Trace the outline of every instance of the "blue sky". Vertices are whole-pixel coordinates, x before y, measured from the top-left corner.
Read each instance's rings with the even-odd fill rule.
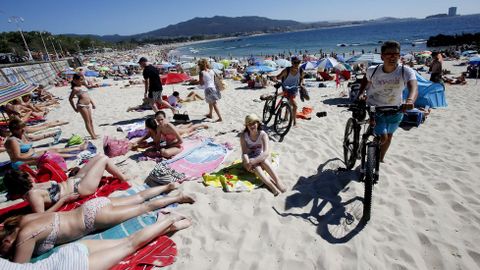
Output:
[[[0,0],[0,32],[16,30],[15,24],[8,23],[9,16],[20,16],[25,19],[21,26],[25,30],[42,30],[51,32],[55,34],[69,33],[84,34],[115,34],[128,35],[150,31],[197,17],[211,17],[217,15],[229,16],[233,17],[254,15],[276,19],[289,19],[303,22],[322,21],[333,21],[359,19],[373,19],[387,16],[392,17],[412,17],[423,18],[428,15],[447,12],[449,6],[458,6],[457,13],[462,14],[471,14],[480,13],[480,0],[397,0],[393,1],[383,0],[339,0],[335,1],[309,0],[244,0],[238,1],[220,0],[172,0],[166,1],[156,0],[82,0],[78,1],[44,0]]]

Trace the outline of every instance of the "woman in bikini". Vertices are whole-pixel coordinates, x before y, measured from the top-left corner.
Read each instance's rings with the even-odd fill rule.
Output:
[[[78,74],[74,74],[71,86],[72,90],[69,97],[69,101],[71,105],[75,112],[79,112],[81,115],[85,123],[85,127],[93,140],[97,139],[98,135],[95,134],[92,117],[92,109],[95,109],[95,105],[93,101],[88,94],[88,90],[82,87],[84,84],[84,77]],[[75,96],[78,98],[77,104],[75,105],[73,100]]]
[[[18,118],[14,118],[9,123],[9,129],[12,135],[6,139],[4,146],[10,158],[12,168],[17,169],[22,163],[35,164],[40,156],[47,151],[58,153],[61,157],[74,157],[77,155],[71,152],[85,150],[87,146],[87,142],[81,145],[68,148],[50,148],[40,151],[35,151],[30,140],[36,141],[53,136],[55,141],[57,142],[62,132],[57,132],[49,134],[32,135],[26,136],[26,124]]]
[[[115,198],[99,197],[86,202],[82,206],[71,211],[63,212],[29,214],[24,216],[16,216],[8,218],[2,225],[0,229],[0,256],[19,263],[28,263],[33,256],[37,256],[49,251],[55,246],[76,240],[92,232],[109,228],[129,219],[167,206],[174,203],[194,203],[194,199],[180,192],[175,195],[170,195],[157,199],[150,199],[165,192],[169,192],[177,187],[174,183],[163,186],[159,186],[142,191],[132,196]],[[163,227],[163,233],[167,232],[169,227],[177,221],[168,215],[159,223],[167,221],[168,226]],[[81,243],[92,243],[96,241],[81,241]],[[96,247],[87,245],[88,249]]]
[[[33,212],[37,213],[46,212],[53,212],[60,208],[64,203],[75,199],[79,197],[87,196],[93,194],[97,189],[105,170],[120,181],[128,181],[127,177],[122,173],[112,160],[102,154],[97,154],[72,177],[63,182],[58,183],[54,181],[42,183],[34,183],[32,176],[25,172],[17,170],[11,170],[6,173],[3,180],[9,197],[21,195],[29,202]]]
[[[170,158],[180,153],[183,149],[182,145],[183,141],[180,133],[176,127],[167,120],[165,112],[159,110],[155,115],[155,119],[158,125],[156,131],[156,135],[160,140],[165,142],[165,146],[161,144],[157,145],[160,156],[166,158]]]
[[[269,160],[270,154],[268,142],[268,136],[261,128],[260,120],[258,116],[254,114],[249,114],[245,119],[245,130],[240,135],[240,140],[242,152],[242,160],[244,168],[249,171],[254,172],[267,186],[275,196],[286,191],[285,186],[280,181]]]

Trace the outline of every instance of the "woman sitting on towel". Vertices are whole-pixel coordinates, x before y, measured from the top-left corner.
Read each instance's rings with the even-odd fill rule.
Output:
[[[99,136],[95,134],[92,117],[92,109],[95,109],[95,105],[93,101],[88,94],[88,90],[82,87],[84,84],[84,77],[78,74],[74,74],[71,86],[72,90],[69,97],[69,101],[71,105],[75,112],[79,112],[81,115],[85,123],[85,126],[92,139],[95,140]],[[75,95],[78,99],[76,106],[73,101]]]
[[[6,173],[3,180],[9,196],[22,195],[29,202],[33,212],[37,213],[46,212],[53,212],[60,208],[65,203],[80,197],[87,196],[93,194],[97,189],[105,170],[120,181],[127,181],[126,177],[113,162],[111,159],[102,154],[97,154],[72,177],[63,182],[58,183],[54,181],[42,183],[34,183],[32,176],[25,172],[17,170],[11,170]]]
[[[286,191],[285,186],[280,181],[269,160],[270,154],[270,150],[268,144],[269,140],[268,136],[261,128],[260,120],[258,116],[254,114],[246,115],[245,122],[246,129],[240,134],[240,140],[242,151],[242,159],[244,168],[249,171],[256,173],[257,175],[267,186],[275,196]]]
[[[9,217],[0,227],[0,255],[14,262],[21,263],[28,263],[33,256],[38,256],[51,250],[55,246],[74,241],[92,232],[109,228],[134,217],[162,208],[174,203],[193,203],[194,199],[180,192],[176,195],[150,200],[148,200],[162,193],[167,192],[175,188],[173,184],[146,189],[132,196],[115,198],[99,197],[86,202],[82,206],[68,212],[40,213]],[[107,265],[117,262],[127,255],[124,248],[117,249],[118,240],[111,240],[103,242],[92,240],[84,240],[72,245],[85,244],[89,252],[82,252],[82,256],[95,255],[95,251],[104,250],[104,252],[99,252],[96,258],[97,268],[81,268],[85,269],[108,269]],[[147,230],[154,230],[156,235],[178,230],[189,226],[190,222],[182,217],[175,217],[175,214],[166,214]],[[121,242],[128,247],[127,241],[133,241],[130,245],[137,248],[141,244],[134,240],[136,233]],[[67,270],[75,265],[68,265]],[[111,250],[112,254],[108,254],[107,250]]]
[[[81,145],[68,148],[50,148],[40,151],[35,151],[30,140],[35,141],[50,137],[54,137],[54,143],[59,141],[61,134],[60,130],[55,131],[55,132],[37,135],[26,135],[26,124],[18,118],[14,118],[9,123],[9,129],[12,135],[5,140],[5,147],[12,163],[11,164],[12,168],[17,169],[22,163],[35,164],[37,160],[43,153],[48,151],[57,153],[63,157],[73,157],[77,155],[71,152],[85,150],[87,146],[87,142]]]

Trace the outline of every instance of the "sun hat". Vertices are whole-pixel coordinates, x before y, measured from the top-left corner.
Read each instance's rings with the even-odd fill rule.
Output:
[[[246,116],[245,121],[245,125],[248,125],[253,123],[256,122],[260,123],[261,122],[259,117],[255,114],[250,114]]]
[[[147,62],[148,62],[147,58],[143,57],[141,57],[138,62],[138,63]]]

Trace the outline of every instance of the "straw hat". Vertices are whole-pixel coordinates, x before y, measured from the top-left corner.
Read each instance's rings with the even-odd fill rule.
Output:
[[[260,125],[260,119],[257,115],[252,113],[252,114],[247,115],[245,119],[245,125],[249,125],[255,122],[258,122]]]

